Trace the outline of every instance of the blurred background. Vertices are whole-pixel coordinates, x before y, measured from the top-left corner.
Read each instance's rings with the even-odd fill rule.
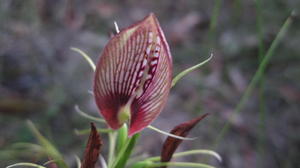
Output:
[[[93,71],[78,53],[71,51],[70,47],[80,48],[96,61],[114,29],[113,21],[117,21],[120,29],[124,28],[143,18],[151,12],[156,13],[170,46],[174,61],[174,74],[208,58],[212,50],[214,57],[208,64],[184,77],[171,91],[168,104],[153,125],[163,130],[168,131],[178,124],[208,112],[212,114],[197,125],[190,135],[199,137],[196,141],[186,142],[176,151],[195,149],[211,149],[217,151],[223,158],[223,162],[219,163],[213,158],[201,155],[179,159],[177,161],[192,161],[209,163],[221,168],[267,168],[295,168],[300,166],[300,67],[300,28],[299,15],[293,18],[293,23],[274,52],[266,70],[239,113],[233,113],[240,101],[266,52],[292,10],[300,7],[300,0],[167,0],[163,1],[153,0],[5,0],[0,0],[0,167],[23,161],[41,163],[47,159],[25,151],[15,151],[12,145],[19,142],[35,143],[36,141],[24,122],[28,119],[34,122],[45,137],[55,144],[64,155],[69,164],[75,166],[74,154],[82,156],[88,135],[76,135],[74,129],[88,129],[90,121],[79,116],[74,109],[74,105],[78,104],[82,110],[91,115],[99,116],[93,97],[88,91],[92,89]],[[159,155],[165,137],[146,128],[134,153],[152,156]],[[231,125],[222,137],[221,131],[227,121]],[[107,136],[103,134],[105,139],[103,153],[107,150]]]

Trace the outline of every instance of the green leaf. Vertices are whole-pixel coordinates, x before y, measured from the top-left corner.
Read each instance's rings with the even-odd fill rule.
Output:
[[[55,146],[50,143],[38,130],[33,123],[29,120],[27,122],[28,126],[32,132],[34,136],[35,136],[39,143],[44,149],[46,153],[50,158],[54,160],[58,160],[57,164],[59,168],[68,168],[67,164],[64,161],[62,156],[59,152],[55,147]]]
[[[259,66],[244,93],[240,99],[239,103],[237,105],[231,115],[230,118],[234,115],[240,113],[250,96],[252,92],[260,80],[264,73],[268,64],[269,64],[270,60],[274,54],[275,49],[277,48],[280,42],[283,38],[291,25],[292,24],[294,11],[293,11],[283,24],[281,28],[275,38],[271,44],[270,48],[268,49]],[[219,143],[231,127],[230,122],[227,120],[221,131],[216,139],[215,144],[215,149]]]
[[[202,67],[204,65],[208,62],[210,61],[213,56],[213,54],[211,54],[209,58],[202,62],[187,69],[181,72],[173,78],[172,83],[172,85],[170,86],[174,87],[179,80],[186,75],[191,72],[197,69],[198,68]]]

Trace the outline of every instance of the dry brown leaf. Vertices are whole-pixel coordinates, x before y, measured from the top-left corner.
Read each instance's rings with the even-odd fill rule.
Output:
[[[171,137],[168,137],[164,143],[161,154],[161,162],[166,162],[170,161],[174,153],[179,145],[181,144],[182,140],[180,139],[175,138]],[[196,124],[208,115],[208,113],[205,114],[200,116],[195,119],[182,123],[175,127],[170,133],[178,136],[185,137],[186,137],[191,129],[193,129]],[[168,166],[163,166],[160,168],[165,168]]]
[[[98,159],[100,152],[101,147],[102,145],[102,141],[100,136],[94,124],[92,122],[91,124],[91,130],[90,134],[86,148],[84,157],[81,168],[95,168],[95,165]]]

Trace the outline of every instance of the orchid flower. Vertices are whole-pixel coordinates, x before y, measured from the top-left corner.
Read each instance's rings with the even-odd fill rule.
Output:
[[[172,82],[172,58],[170,52],[169,47],[162,30],[155,15],[151,14],[135,24],[117,33],[108,43],[104,48],[96,67],[96,71],[94,81],[94,92],[96,103],[108,125],[113,129],[118,129],[124,124],[128,123],[129,127],[128,135],[131,136],[145,128],[159,115],[166,103]]]

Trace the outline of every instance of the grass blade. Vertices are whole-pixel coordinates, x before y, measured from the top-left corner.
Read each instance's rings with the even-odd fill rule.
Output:
[[[232,116],[235,114],[240,113],[246,102],[249,98],[253,90],[261,78],[261,77],[264,73],[267,66],[276,48],[278,47],[279,43],[282,39],[286,33],[288,29],[292,23],[292,15],[288,17],[282,26],[279,32],[272,43],[266,54],[260,64],[255,74],[243,95],[240,101],[236,107],[231,115]],[[215,147],[217,147],[217,146],[224,136],[228,131],[229,130],[231,125],[230,124],[228,120],[223,127],[217,138],[215,143]]]
[[[32,122],[28,120],[27,122],[28,126],[38,141],[41,146],[42,146],[49,157],[54,160],[57,160],[57,163],[58,167],[63,168],[68,168],[67,164],[63,161],[63,157],[62,156],[56,148],[41,134]]]

